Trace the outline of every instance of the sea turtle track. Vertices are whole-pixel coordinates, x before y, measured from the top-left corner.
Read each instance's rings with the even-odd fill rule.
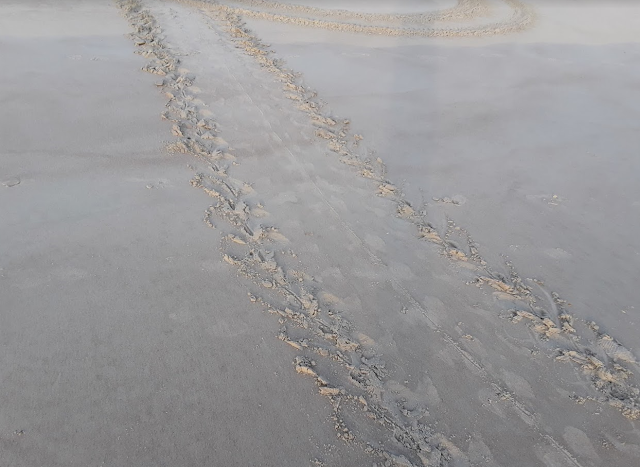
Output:
[[[578,319],[567,309],[570,305],[540,279],[522,279],[510,261],[505,261],[505,265],[488,265],[468,231],[448,218],[445,231],[438,231],[421,210],[413,207],[398,187],[386,177],[387,170],[382,158],[372,156],[358,144],[363,138],[350,130],[350,120],[338,118],[327,109],[315,91],[306,85],[302,76],[286,67],[283,61],[275,57],[266,45],[246,27],[241,15],[222,6],[204,8],[217,19],[227,21],[229,33],[236,39],[238,46],[283,81],[283,90],[287,97],[297,103],[298,108],[306,113],[317,128],[316,136],[327,141],[327,148],[338,156],[341,162],[355,169],[361,177],[373,180],[377,185],[377,195],[391,199],[395,203],[397,216],[405,219],[415,225],[419,237],[439,246],[443,255],[475,272],[476,279],[468,283],[492,289],[496,299],[514,304],[508,313],[501,315],[515,323],[526,322],[540,340],[543,347],[559,362],[572,362],[586,376],[601,395],[597,399],[619,409],[624,416],[632,420],[640,418],[640,391],[634,381],[632,369],[638,370],[638,363],[634,354],[611,336],[601,333],[597,323]],[[177,0],[185,3],[203,5],[192,0]],[[506,267],[508,274],[498,272]]]
[[[436,37],[484,36],[510,33],[523,30],[531,26],[535,18],[534,10],[519,0],[500,0],[507,8],[508,13],[499,13],[490,0],[459,0],[456,6],[443,10],[404,14],[382,14],[358,12],[341,9],[324,9],[295,4],[256,0],[228,0],[216,1],[204,0],[227,12],[241,15],[248,18],[259,19],[295,25],[330,30],[375,35],[399,36]]]
[[[249,294],[250,301],[261,305],[280,320],[282,327],[278,337],[302,353],[294,362],[295,372],[315,378],[319,393],[329,398],[335,410],[335,425],[339,437],[347,442],[360,443],[365,450],[393,465],[446,465],[451,456],[462,456],[442,433],[416,421],[410,410],[399,411],[378,396],[385,383],[386,373],[383,359],[362,347],[350,322],[329,305],[326,291],[301,271],[282,268],[276,250],[295,257],[295,251],[285,249],[287,240],[277,227],[266,224],[267,207],[256,201],[251,184],[230,177],[229,172],[234,160],[227,143],[217,135],[215,121],[201,112],[195,92],[190,89],[196,77],[180,67],[179,59],[163,44],[162,32],[152,16],[135,0],[119,0],[136,31],[133,38],[141,54],[151,60],[144,70],[161,76],[157,84],[169,99],[163,117],[173,123],[172,131],[178,139],[173,145],[174,150],[195,155],[209,164],[210,173],[195,173],[191,184],[205,192],[216,201],[205,212],[205,221],[210,227],[222,220],[234,230],[223,238],[223,259],[265,291],[264,297]],[[318,138],[327,140],[328,148],[346,164],[355,168],[362,177],[373,180],[378,188],[378,195],[390,198],[395,203],[397,215],[416,225],[418,236],[437,244],[451,260],[469,264],[478,271],[476,285],[491,288],[517,304],[509,317],[514,321],[530,321],[533,329],[543,341],[570,342],[558,353],[558,359],[575,363],[593,380],[594,386],[629,418],[638,418],[637,390],[626,382],[630,373],[622,364],[634,364],[632,355],[611,337],[598,334],[597,325],[589,323],[588,329],[602,345],[576,344],[576,329],[559,296],[552,294],[553,307],[544,308],[530,286],[513,271],[509,277],[493,272],[482,258],[468,233],[450,221],[445,232],[438,232],[404,198],[400,190],[386,178],[386,170],[382,161],[358,154],[358,136],[350,133],[349,122],[325,112],[315,94],[305,86],[300,77],[274,58],[263,44],[246,29],[240,16],[223,8],[214,7],[210,12],[215,20],[223,23],[238,45],[281,80],[286,94],[305,112],[316,127]],[[380,424],[404,450],[404,455],[397,450],[370,446],[358,439],[344,420],[345,406],[355,407]],[[485,373],[485,379],[527,417],[526,408]],[[442,338],[482,371],[482,367],[445,332]],[[575,465],[580,465],[565,449],[551,438],[550,443]],[[341,377],[330,377],[328,369],[332,364],[341,368]],[[355,368],[349,353],[355,353],[361,363]]]
[[[352,337],[352,325],[327,303],[327,294],[320,291],[317,284],[303,272],[292,269],[284,270],[275,254],[276,249],[286,246],[288,240],[273,226],[265,225],[263,218],[268,215],[266,208],[252,199],[253,190],[249,184],[231,177],[228,170],[236,157],[227,152],[228,146],[217,134],[214,120],[202,116],[197,104],[196,92],[190,89],[196,77],[180,66],[180,61],[164,44],[161,28],[139,0],[117,0],[135,31],[132,36],[139,53],[151,61],[141,69],[161,77],[156,84],[169,99],[161,117],[172,122],[172,132],[179,139],[170,145],[171,150],[196,156],[208,164],[210,173],[195,173],[190,183],[213,198],[215,203],[205,210],[204,223],[215,229],[214,223],[225,222],[233,231],[222,238],[222,260],[236,267],[239,273],[253,281],[268,297],[264,298],[249,293],[249,301],[261,305],[280,320],[281,327],[278,338],[302,353],[293,361],[295,372],[315,379],[319,393],[329,399],[334,410],[333,418],[338,438],[348,443],[356,443],[375,458],[390,466],[445,465],[452,456],[446,446],[453,446],[443,435],[416,421],[408,424],[378,398],[385,379],[384,361],[373,353],[364,351],[361,344]],[[343,418],[347,408],[377,422],[382,428],[392,434],[389,438],[395,446],[389,450],[368,444],[355,436]],[[356,367],[352,363],[352,354],[357,355],[360,363]],[[332,366],[341,369],[340,376],[329,370]],[[285,254],[296,257],[296,253],[288,249]],[[402,448],[413,460],[398,452]],[[405,411],[405,417],[410,417],[410,411]]]

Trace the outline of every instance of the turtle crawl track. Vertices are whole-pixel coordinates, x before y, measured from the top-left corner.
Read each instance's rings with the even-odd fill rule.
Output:
[[[118,0],[136,32],[132,35],[141,55],[151,60],[144,70],[161,76],[158,85],[169,98],[163,117],[172,122],[174,135],[179,139],[171,146],[175,151],[191,154],[205,161],[211,171],[196,173],[191,183],[215,200],[205,213],[205,223],[212,227],[221,221],[233,230],[222,241],[223,259],[265,292],[264,298],[249,294],[250,301],[258,304],[278,318],[282,326],[279,338],[300,352],[293,363],[296,372],[316,379],[319,393],[329,398],[334,409],[335,429],[344,441],[358,444],[387,465],[445,465],[466,458],[443,434],[415,419],[408,423],[406,413],[397,412],[397,399],[390,404],[379,397],[387,378],[382,359],[364,350],[357,338],[353,324],[327,304],[327,292],[302,272],[285,268],[273,250],[286,239],[276,226],[266,226],[261,220],[268,214],[267,207],[256,201],[251,184],[232,177],[229,172],[234,158],[226,142],[218,136],[215,121],[202,115],[195,92],[190,89],[196,77],[180,67],[180,61],[164,43],[161,28],[139,0]],[[317,128],[316,134],[340,160],[377,185],[379,195],[395,202],[397,215],[415,225],[418,237],[436,244],[450,260],[472,264],[477,272],[476,286],[492,289],[512,299],[514,304],[511,320],[529,322],[533,331],[544,341],[554,340],[560,348],[557,360],[570,362],[582,369],[607,402],[617,407],[630,419],[638,418],[638,390],[628,381],[629,373],[625,365],[635,365],[634,357],[611,337],[599,334],[595,322],[580,326],[565,309],[563,300],[556,294],[551,294],[551,302],[545,305],[532,286],[524,283],[513,270],[509,278],[494,272],[481,257],[470,236],[451,222],[446,232],[438,232],[407,202],[399,189],[387,179],[383,161],[364,158],[357,151],[357,135],[351,135],[348,122],[326,113],[314,94],[295,73],[285,68],[243,24],[242,16],[308,21],[300,16],[270,16],[258,9],[244,9],[211,2],[181,2],[203,8],[213,20],[222,24],[238,47],[253,57],[282,82],[284,91],[310,119]],[[349,428],[344,415],[350,411],[361,411],[387,431],[393,441],[390,449],[371,446]],[[390,28],[390,32],[375,32],[389,26],[357,26],[358,32],[373,34],[444,36],[488,33],[490,26],[462,29]],[[489,385],[526,418],[528,410],[442,329],[432,322],[441,338],[474,365]],[[531,423],[539,434],[572,465],[581,465],[561,444],[543,431],[531,416]],[[492,33],[514,31],[533,20],[528,8],[515,9],[514,19],[524,14],[527,22],[506,22],[502,31],[493,23]],[[461,0],[457,8],[445,15],[464,17],[474,16],[473,3]],[[308,26],[335,29],[355,27],[351,24],[322,21]],[[296,8],[265,2],[241,2],[265,8],[291,9],[297,14]],[[415,24],[437,21],[434,15],[411,16]],[[462,236],[467,245],[455,247],[453,236]],[[354,368],[350,354],[355,354],[362,363]],[[373,16],[364,21],[380,21],[381,17]],[[328,369],[340,368],[340,376]],[[518,6],[520,2],[506,2]]]

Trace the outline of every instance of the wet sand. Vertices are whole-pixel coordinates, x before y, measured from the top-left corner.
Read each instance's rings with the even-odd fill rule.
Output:
[[[368,457],[336,442],[330,408],[317,393],[312,382],[298,377],[293,366],[294,351],[276,339],[279,324],[250,304],[245,287],[218,254],[219,234],[202,223],[208,197],[190,187],[192,157],[170,155],[163,146],[173,137],[159,116],[165,105],[155,89],[153,76],[139,71],[146,61],[135,54],[128,24],[115,4],[96,2],[3,3],[0,16],[13,28],[0,40],[5,67],[12,71],[1,77],[3,108],[0,201],[0,338],[2,342],[0,412],[0,464],[4,466],[235,465],[306,465],[316,458],[359,465]]]
[[[558,281],[586,263],[549,232],[552,263],[540,263],[543,272],[530,281],[528,257],[511,252],[505,265],[503,244],[530,217],[570,230],[581,215],[616,220],[626,208],[596,214],[559,189],[529,153],[514,159],[526,166],[527,180],[503,162],[513,159],[490,145],[493,125],[503,128],[505,147],[519,124],[546,134],[553,130],[534,111],[512,124],[521,75],[505,73],[510,94],[466,76],[482,68],[479,50],[493,60],[517,59],[521,67],[539,68],[540,58],[531,57],[534,11],[518,2],[432,2],[423,14],[409,1],[395,12],[354,3],[353,14],[253,1],[213,3],[146,0],[103,4],[53,3],[46,8],[20,4],[3,5],[12,27],[1,42],[17,75],[3,82],[11,117],[2,126],[1,258],[3,367],[2,462],[8,465],[383,465],[396,466],[539,465],[548,466],[633,465],[640,457],[637,366],[632,333],[616,332],[619,322],[604,312],[592,317],[567,294],[597,293],[596,282]],[[345,14],[359,27],[391,28],[394,39],[340,32]],[[538,228],[519,240],[539,258]],[[634,267],[634,258],[618,263],[610,254],[600,268]],[[296,32],[283,14],[313,22]],[[540,143],[536,132],[521,144],[526,149]],[[440,94],[417,79],[418,75],[439,84]],[[457,93],[463,97],[457,110],[446,99]],[[548,44],[543,55],[569,51]],[[488,111],[480,98],[503,103]],[[577,110],[552,96],[557,108]],[[593,59],[592,51],[582,53],[585,68]],[[518,192],[501,169],[523,186]],[[416,122],[432,122],[424,133]],[[580,238],[585,249],[596,240]]]
[[[596,320],[632,348],[640,348],[637,326],[640,322],[635,279],[640,272],[640,251],[636,239],[640,230],[640,193],[636,181],[640,166],[632,151],[640,144],[637,110],[640,106],[635,90],[640,76],[637,7],[613,2],[607,7],[542,4],[535,4],[536,26],[518,34],[475,38],[417,40],[409,38],[368,36],[320,31],[281,23],[250,20],[249,25],[294,69],[303,73],[308,86],[316,89],[335,113],[352,119],[354,131],[367,136],[367,145],[388,164],[390,178],[398,182],[413,205],[427,209],[431,220],[442,230],[448,217],[467,228],[485,255],[497,266],[508,257],[524,277],[539,279],[573,305],[572,310],[585,319]]]

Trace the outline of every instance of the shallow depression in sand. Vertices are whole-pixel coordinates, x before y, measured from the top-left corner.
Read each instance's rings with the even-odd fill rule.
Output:
[[[321,2],[314,0],[280,0],[280,3],[287,6],[292,5],[297,5],[307,7],[321,8],[329,10],[343,10],[364,13],[421,13],[435,11],[456,6],[458,0],[395,0],[387,2],[364,0],[351,0],[347,1],[335,0],[328,0]]]

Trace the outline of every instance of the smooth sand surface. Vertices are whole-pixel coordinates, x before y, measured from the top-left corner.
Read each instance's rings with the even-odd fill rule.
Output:
[[[480,466],[632,466],[640,461],[640,409],[636,344],[637,294],[632,285],[637,268],[634,172],[634,49],[630,16],[610,8],[610,14],[622,19],[616,41],[601,28],[596,39],[573,24],[564,43],[547,31],[571,17],[571,2],[562,11],[510,1],[427,2],[425,12],[412,0],[367,9],[362,2],[340,4],[347,12],[309,10],[329,5],[311,2],[129,0],[110,2],[13,2],[0,6],[0,50],[13,74],[0,76],[3,123],[0,127],[0,318],[1,360],[0,465],[49,465]],[[372,24],[393,36],[370,36]]]

